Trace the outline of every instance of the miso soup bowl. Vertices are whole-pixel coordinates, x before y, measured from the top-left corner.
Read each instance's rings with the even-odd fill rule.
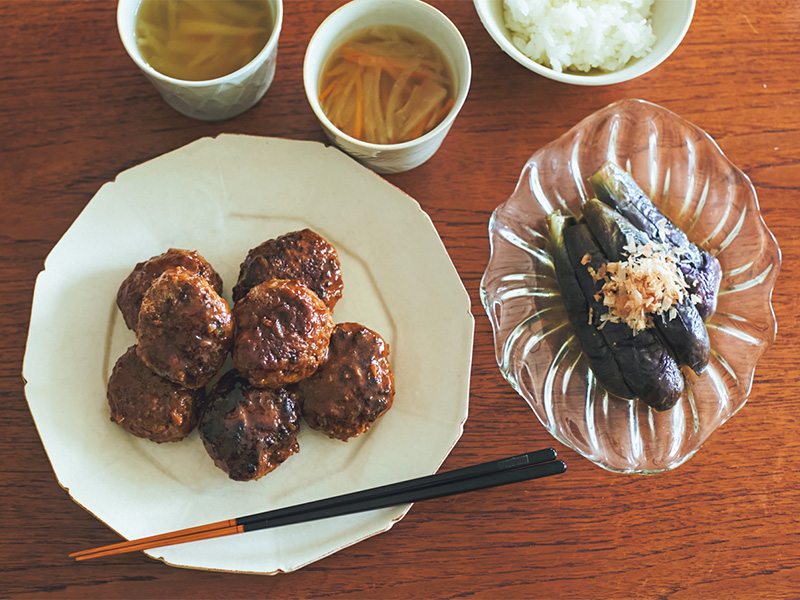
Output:
[[[249,110],[262,98],[272,83],[276,69],[278,41],[282,25],[283,13],[283,0],[268,0],[273,19],[273,30],[267,42],[255,58],[239,69],[227,75],[213,79],[201,81],[181,80],[162,74],[147,63],[139,51],[135,36],[136,16],[141,0],[118,0],[117,23],[120,37],[126,51],[133,61],[156,88],[167,103],[180,113],[195,119],[210,121],[229,119]]]
[[[330,14],[312,36],[306,52],[304,64],[304,82],[307,98],[326,135],[338,147],[368,167],[381,174],[402,172],[417,167],[432,157],[441,145],[466,99],[471,81],[471,62],[467,45],[455,25],[440,11],[420,0],[353,0]],[[393,25],[411,29],[426,37],[438,47],[450,65],[454,79],[454,105],[442,122],[431,131],[413,140],[396,144],[378,144],[362,141],[343,132],[328,119],[319,102],[319,86],[321,72],[332,52],[355,33],[376,25]]]

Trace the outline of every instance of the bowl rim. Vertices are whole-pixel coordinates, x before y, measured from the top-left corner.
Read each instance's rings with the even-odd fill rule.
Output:
[[[533,60],[519,50],[503,31],[507,31],[505,25],[497,22],[493,17],[489,7],[492,3],[503,2],[503,0],[473,0],[474,7],[484,27],[492,38],[505,53],[521,65],[543,77],[563,83],[585,86],[602,86],[626,82],[645,74],[663,63],[677,48],[683,40],[691,24],[696,8],[696,0],[689,0],[689,9],[679,33],[674,40],[660,55],[656,56],[650,53],[632,65],[629,63],[617,71],[587,74],[558,72]]]

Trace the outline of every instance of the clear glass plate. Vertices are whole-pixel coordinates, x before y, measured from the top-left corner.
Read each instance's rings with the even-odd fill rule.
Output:
[[[535,153],[526,164],[513,195],[495,210],[489,224],[491,256],[481,283],[481,298],[493,328],[497,363],[509,383],[527,401],[542,424],[557,439],[601,467],[614,472],[655,473],[673,469],[688,460],[718,427],[742,408],[750,392],[756,362],[776,337],[776,324],[770,300],[780,264],[780,249],[761,217],[754,188],[747,176],[734,166],[705,132],[664,108],[639,100],[622,100],[593,113],[561,137]],[[610,159],[628,170],[657,206],[696,243],[717,256],[723,269],[717,311],[707,322],[712,350],[709,366],[700,377],[685,368],[686,390],[674,408],[659,414],[639,400],[628,401],[609,395],[595,379],[568,322],[546,243],[546,215],[555,210],[578,215],[583,201],[593,196],[586,179]]]

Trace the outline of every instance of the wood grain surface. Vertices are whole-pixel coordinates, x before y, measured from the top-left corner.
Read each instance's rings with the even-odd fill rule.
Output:
[[[0,418],[0,596],[20,598],[654,598],[670,599],[793,598],[800,597],[800,455],[797,315],[800,311],[800,69],[800,3],[790,0],[698,0],[694,21],[683,43],[664,64],[633,82],[598,88],[568,86],[536,76],[504,55],[485,32],[469,0],[433,0],[461,30],[472,53],[473,81],[468,100],[440,151],[425,166],[385,178],[418,200],[434,222],[471,297],[476,322],[469,419],[462,438],[444,464],[445,470],[554,444],[570,468],[565,476],[419,504],[394,528],[292,573],[272,577],[180,569],[134,554],[77,564],[66,558],[69,552],[118,541],[118,535],[72,501],[53,473],[25,400],[21,371],[35,280],[48,253],[103,183],[128,168],[204,136],[227,132],[323,141],[323,135],[306,100],[301,78],[304,50],[315,28],[340,2],[287,0],[276,79],[264,99],[249,112],[224,123],[203,123],[183,117],[166,105],[124,52],[116,30],[115,1],[1,1],[0,6]],[[523,401],[502,378],[494,360],[491,329],[479,301],[479,282],[489,255],[487,224],[491,211],[511,194],[526,158],[587,115],[615,100],[634,97],[661,104],[704,129],[754,182],[766,222],[781,245],[784,261],[773,299],[778,322],[778,339],[758,364],[749,401],[737,415],[717,431],[691,460],[676,470],[656,476],[620,476],[602,470],[553,440]]]

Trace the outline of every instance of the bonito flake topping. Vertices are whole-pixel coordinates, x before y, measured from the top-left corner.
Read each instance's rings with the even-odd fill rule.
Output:
[[[590,272],[595,281],[603,280],[603,286],[595,297],[596,301],[601,301],[609,310],[600,316],[600,329],[608,322],[621,322],[627,324],[635,334],[651,326],[655,315],[665,315],[670,321],[677,316],[676,305],[682,302],[688,293],[688,287],[678,267],[678,260],[675,249],[665,250],[661,245],[650,243],[641,246],[629,239],[625,249],[628,253],[628,260],[606,263],[596,272],[590,267]],[[691,295],[690,300],[694,303],[700,301],[698,297]]]

